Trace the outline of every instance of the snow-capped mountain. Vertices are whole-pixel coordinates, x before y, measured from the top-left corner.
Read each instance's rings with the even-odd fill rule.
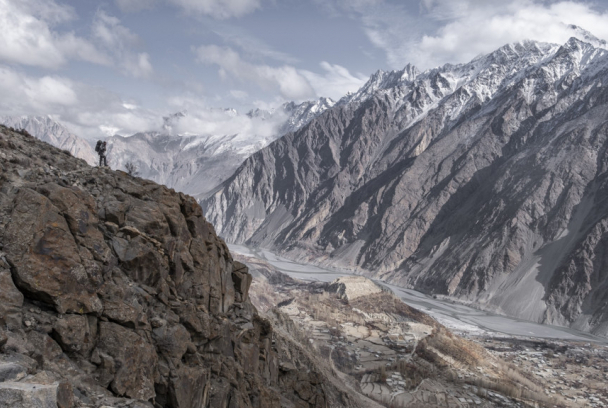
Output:
[[[24,129],[34,136],[52,145],[62,149],[67,150],[74,156],[82,159],[91,165],[95,165],[97,160],[97,156],[90,144],[85,140],[73,134],[65,127],[49,117],[39,116],[6,116],[0,118],[0,124],[17,129]]]
[[[179,191],[194,195],[204,193],[214,188],[231,175],[247,156],[269,143],[265,139],[259,140],[255,144],[250,140],[240,140],[239,135],[225,136],[174,136],[157,132],[144,132],[127,137],[115,136],[108,139],[108,159],[111,168],[125,169],[128,162],[133,163],[137,168],[140,176],[166,185]]]
[[[295,131],[326,110],[332,107],[334,102],[327,98],[321,98],[316,101],[309,101],[299,104],[287,103],[274,110],[253,110],[242,116],[234,109],[212,109],[207,114],[215,120],[221,118],[226,123],[242,124],[241,128],[235,127],[234,133],[226,134],[224,126],[208,132],[206,121],[191,117],[187,112],[181,112],[165,117],[162,131],[139,133],[129,137],[115,136],[108,139],[108,162],[113,168],[124,169],[127,162],[135,164],[141,176],[166,185],[179,191],[198,196],[209,192],[230,176],[246,158],[285,133]],[[202,129],[201,134],[192,134],[198,125]],[[255,126],[250,129],[245,127],[252,125],[252,121],[257,121]]]
[[[118,135],[108,138],[108,164],[113,168],[124,170],[127,163],[133,163],[138,169],[139,175],[183,192],[197,196],[210,191],[231,175],[248,156],[267,145],[285,133],[295,131],[335,104],[330,98],[321,98],[316,101],[307,101],[300,104],[286,103],[274,110],[254,110],[242,116],[234,109],[211,108],[201,118],[184,112],[178,112],[164,117],[162,129],[139,133],[126,137]],[[75,156],[83,159],[92,165],[97,165],[98,157],[91,145],[83,139],[69,132],[66,128],[49,117],[21,116],[17,117],[0,117],[0,123],[16,129],[24,129],[34,136],[59,148],[68,150]],[[228,134],[225,127],[208,129],[215,122],[229,124],[234,121],[234,132]],[[242,121],[243,117],[253,120],[259,120],[256,127],[249,121]],[[201,129],[197,135],[192,129]]]
[[[330,98],[322,97],[315,101],[308,101],[298,104],[291,102],[283,104],[282,107],[283,112],[287,115],[287,119],[280,129],[280,135],[295,131],[299,129],[328,109],[332,108],[336,103]]]
[[[281,135],[298,130],[326,110],[331,108],[337,103],[330,98],[322,97],[315,101],[307,101],[297,104],[294,101],[285,103],[277,109],[268,110],[262,109],[253,109],[246,114],[251,118],[259,118],[263,120],[278,120],[282,122],[278,129],[277,134]]]
[[[466,64],[447,65],[419,73],[412,65],[398,71],[375,73],[357,93],[350,94],[295,133],[285,136],[248,158],[232,177],[201,202],[207,217],[227,241],[265,247],[290,256],[347,268],[430,293],[448,296],[501,313],[530,320],[566,325],[608,336],[608,277],[604,253],[608,253],[608,80],[608,53],[600,41],[572,38],[562,45],[526,41],[501,47]]]

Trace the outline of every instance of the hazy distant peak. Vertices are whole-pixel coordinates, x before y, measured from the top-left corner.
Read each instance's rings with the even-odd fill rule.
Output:
[[[588,31],[578,26],[572,24],[567,26],[573,31],[573,37],[577,38],[580,40],[590,44],[597,48],[608,48],[608,43],[604,40],[600,39]]]

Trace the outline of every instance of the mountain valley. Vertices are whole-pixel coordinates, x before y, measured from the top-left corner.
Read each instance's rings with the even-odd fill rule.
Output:
[[[604,259],[608,215],[604,202],[608,191],[606,181],[608,55],[599,42],[571,39],[562,46],[530,41],[507,45],[465,64],[445,66],[420,73],[411,65],[400,71],[378,72],[357,93],[349,95],[298,131],[283,137],[248,158],[230,178],[200,202],[206,214],[226,241],[273,250],[293,259],[341,268],[430,294],[451,298],[483,309],[531,321],[567,326],[604,336],[608,334],[608,281]]]
[[[514,335],[497,330],[475,329],[458,324],[448,329],[426,315],[398,300],[402,293],[377,284],[361,276],[340,276],[340,271],[321,272],[317,267],[287,261],[268,252],[255,256],[243,248],[236,248],[235,258],[248,265],[253,276],[250,294],[252,303],[263,313],[278,322],[289,316],[290,332],[320,355],[331,361],[333,367],[349,385],[383,405],[391,407],[410,406],[430,407],[437,406],[459,407],[478,406],[543,406],[577,407],[582,406],[601,407],[608,402],[604,385],[608,375],[608,347],[605,340],[583,336],[566,340],[560,338],[548,339],[531,335]]]

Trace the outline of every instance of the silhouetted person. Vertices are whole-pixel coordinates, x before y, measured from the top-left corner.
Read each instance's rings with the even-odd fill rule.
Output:
[[[106,142],[104,141],[98,140],[97,144],[96,145],[95,150],[99,155],[100,159],[99,160],[99,164],[100,168],[102,165],[102,161],[104,166],[107,166],[106,151]]]

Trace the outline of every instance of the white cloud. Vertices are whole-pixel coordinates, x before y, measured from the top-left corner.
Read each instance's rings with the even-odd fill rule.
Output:
[[[185,12],[190,13],[194,13],[202,15],[207,15],[219,19],[226,19],[234,17],[240,17],[256,10],[262,6],[260,0],[167,0],[170,2],[184,9]]]
[[[149,55],[146,53],[136,53],[131,50],[140,43],[139,37],[121,24],[118,18],[111,16],[101,10],[97,12],[91,28],[93,36],[107,51],[113,55],[117,64],[124,74],[136,77],[148,77],[153,73],[153,68],[149,60]]]
[[[326,74],[322,75],[310,71],[304,70],[301,71],[302,75],[307,78],[318,96],[327,96],[335,100],[339,99],[347,93],[357,91],[369,78],[362,74],[353,75],[345,68],[339,65],[333,65],[324,61],[320,65]]]
[[[99,64],[110,64],[109,59],[87,40],[77,36],[72,32],[61,33],[52,29],[54,25],[66,22],[76,17],[71,7],[60,5],[50,0],[0,0],[0,60],[7,62],[49,68],[57,68],[66,63],[68,59],[73,58]]]
[[[258,59],[263,58],[267,58],[287,64],[294,64],[300,61],[293,56],[284,52],[279,51],[264,41],[254,36],[251,32],[233,24],[224,23],[224,22],[211,21],[207,24],[210,30],[220,37],[226,44],[238,47],[241,51],[247,55]]]
[[[278,67],[273,67],[266,65],[257,65],[242,60],[239,54],[231,48],[212,45],[201,46],[195,50],[198,61],[208,64],[214,64],[220,66],[220,75],[225,78],[229,75],[243,82],[253,82],[265,90],[270,91],[278,91],[284,98],[299,100],[309,98],[315,95],[314,90],[306,78],[297,71],[293,66],[285,65]]]
[[[347,93],[355,91],[361,87],[368,78],[362,74],[353,75],[345,68],[339,65],[333,65],[327,62],[322,62],[320,66],[324,72],[320,74],[307,70],[301,70],[289,65],[284,65],[277,67],[261,64],[254,64],[243,60],[239,54],[231,48],[212,45],[206,45],[195,49],[198,61],[208,64],[214,64],[218,66],[220,75],[224,78],[233,77],[244,83],[253,83],[265,90],[271,92],[278,91],[283,98],[296,101],[323,96],[339,99]]]
[[[30,114],[31,111],[35,114],[46,114],[52,111],[56,111],[68,108],[77,105],[78,99],[73,89],[73,85],[71,81],[64,78],[53,76],[46,76],[38,78],[30,77],[4,66],[0,66],[0,92],[3,96],[0,100],[0,107],[3,113],[8,114]]]
[[[73,89],[71,81],[60,77],[52,77],[46,76],[38,79],[24,78],[25,86],[23,90],[29,99],[35,103],[44,106],[74,106],[79,102],[76,94]]]
[[[452,61],[461,62],[469,60],[479,54],[490,52],[505,44],[528,39],[561,44],[577,34],[569,25],[573,24],[581,27],[601,38],[608,38],[608,14],[599,13],[586,4],[571,2],[559,2],[548,5],[536,2],[519,0],[496,8],[492,5],[472,8],[468,3],[467,12],[443,26],[434,35],[425,35],[414,49],[416,57],[423,66],[437,65],[441,61]]]
[[[187,112],[185,116],[172,123],[172,133],[182,135],[233,136],[231,143],[235,148],[246,147],[251,148],[251,140],[254,139],[260,142],[268,142],[274,139],[286,116],[282,110],[276,111],[273,115],[262,118],[249,116],[231,109],[210,108],[207,101],[195,95],[190,94],[175,96],[169,99],[169,104],[173,107],[174,111]],[[274,110],[275,105],[268,110]],[[262,148],[264,143],[257,147]]]
[[[5,115],[50,115],[65,124],[74,132],[80,136],[90,139],[98,138],[103,133],[103,129],[115,128],[123,134],[129,135],[139,131],[159,128],[162,124],[161,115],[138,107],[131,103],[126,103],[117,95],[101,89],[85,85],[60,76],[47,76],[35,77],[9,67],[0,65],[0,114]]]
[[[56,69],[66,64],[72,58],[107,66],[115,66],[125,74],[136,77],[149,77],[153,70],[148,53],[135,53],[132,49],[140,43],[138,37],[125,27],[121,25],[119,20],[101,11],[97,12],[91,27],[92,39],[85,39],[72,32],[61,32],[57,27],[76,18],[75,12],[70,7],[58,4],[52,0],[0,0],[0,61],[52,69]]]

